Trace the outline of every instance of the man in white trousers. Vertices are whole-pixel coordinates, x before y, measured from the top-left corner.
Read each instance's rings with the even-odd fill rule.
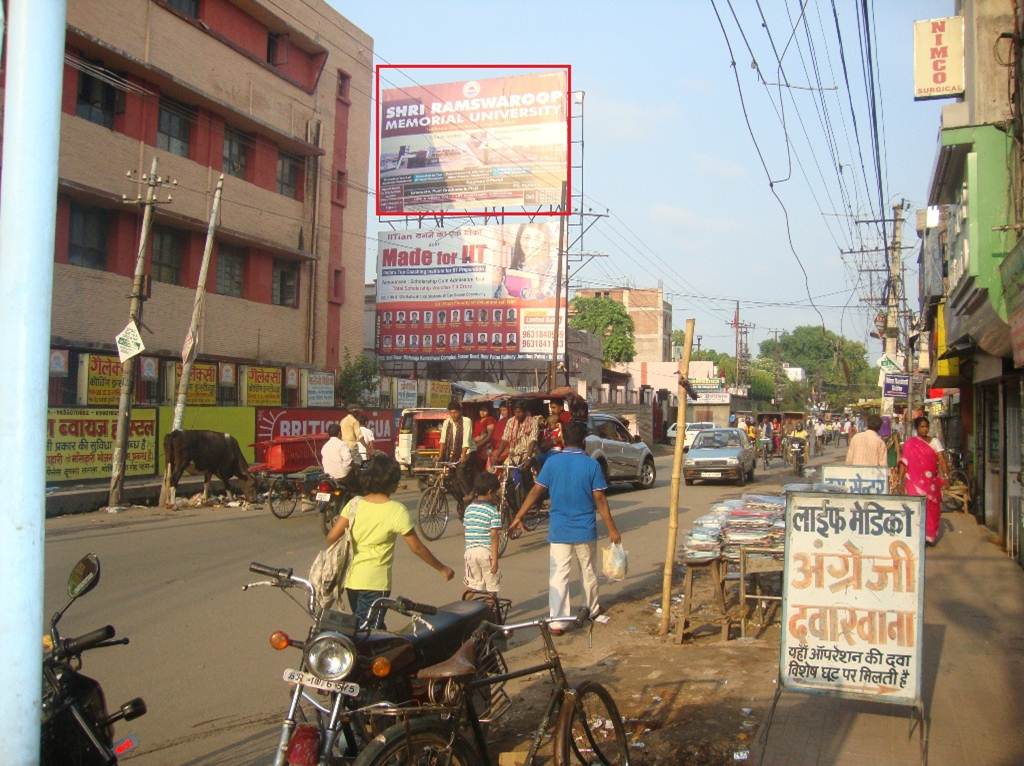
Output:
[[[584,452],[585,423],[572,421],[563,425],[564,450],[553,452],[546,461],[533,487],[510,525],[510,532],[520,528],[522,519],[546,489],[551,499],[548,539],[549,543],[549,613],[551,617],[570,616],[569,579],[574,559],[579,566],[585,603],[594,617],[600,612],[596,566],[597,515],[599,514],[607,527],[609,539],[612,543],[621,543],[621,536],[611,515],[605,495],[607,484],[600,465]],[[553,635],[561,635],[565,628],[554,626],[550,629]]]

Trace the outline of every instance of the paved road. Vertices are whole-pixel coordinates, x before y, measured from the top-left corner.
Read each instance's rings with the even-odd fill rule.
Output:
[[[118,728],[119,736],[132,731],[142,744],[130,762],[139,766],[252,766],[268,763],[287,698],[287,686],[279,679],[284,667],[297,664],[297,652],[275,653],[266,639],[277,628],[303,638],[309,623],[304,611],[278,590],[240,591],[250,578],[247,566],[252,559],[306,571],[322,538],[315,512],[278,521],[267,512],[198,509],[172,513],[150,510],[112,516],[98,513],[48,520],[46,527],[46,613],[60,607],[69,567],[86,552],[97,552],[103,564],[100,586],[71,608],[61,625],[68,636],[110,623],[133,641],[129,646],[94,651],[85,656],[85,671],[101,680],[112,707],[134,696],[145,697],[150,714]],[[631,557],[628,580],[602,588],[608,605],[632,591],[657,589],[664,553],[671,457],[660,457],[657,484],[649,490],[614,489],[609,501]],[[502,563],[504,595],[513,600],[513,616],[528,620],[546,609],[546,547],[543,528],[512,543]],[[460,596],[459,579],[447,584],[399,543],[394,574],[395,592],[426,603],[444,603]],[[681,532],[716,499],[736,495],[742,490],[728,485],[684,487]],[[460,573],[462,550],[461,526],[455,521],[442,539],[429,545],[437,556]],[[748,491],[776,488],[786,479],[781,468],[760,474]],[[415,509],[415,495],[405,494],[404,501]]]

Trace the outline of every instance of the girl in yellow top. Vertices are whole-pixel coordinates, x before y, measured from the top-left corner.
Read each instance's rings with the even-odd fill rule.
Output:
[[[353,553],[345,583],[352,612],[362,624],[366,619],[374,600],[390,596],[395,544],[400,535],[412,551],[430,566],[439,572],[446,581],[453,579],[454,571],[438,560],[417,536],[409,510],[402,503],[389,499],[397,489],[401,475],[401,468],[394,459],[384,453],[375,453],[361,472],[362,488],[365,494],[350,501],[327,536],[327,546],[339,540],[351,526]],[[370,628],[383,628],[382,614]]]

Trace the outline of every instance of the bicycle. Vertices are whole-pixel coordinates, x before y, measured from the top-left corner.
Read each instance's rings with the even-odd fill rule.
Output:
[[[949,449],[947,451],[949,466],[947,485],[943,490],[943,504],[951,510],[956,510],[966,513],[970,511],[973,494],[972,487],[967,468],[967,464],[964,454],[958,450]]]
[[[762,438],[758,440],[760,457],[762,458],[763,464],[763,468],[767,471],[770,467],[770,462],[772,454],[772,440],[769,438]]]
[[[421,469],[435,474],[421,495],[417,513],[417,524],[422,534],[427,540],[432,541],[439,539],[444,533],[447,527],[450,515],[449,506],[449,490],[447,484],[448,479],[457,462],[439,462],[435,468]]]
[[[353,766],[399,766],[403,764],[446,764],[450,766],[490,766],[493,762],[488,754],[481,720],[471,702],[474,691],[517,678],[548,672],[555,686],[522,764],[532,766],[548,731],[552,728],[553,761],[556,766],[598,763],[608,766],[630,766],[630,754],[624,726],[616,704],[607,689],[598,682],[586,681],[575,687],[570,686],[550,633],[550,623],[564,623],[572,617],[542,619],[505,626],[484,622],[470,641],[450,659],[419,672],[419,678],[428,681],[430,703],[414,707],[379,704],[368,715],[394,716],[397,722],[382,731],[356,758]],[[547,661],[511,672],[475,677],[476,667],[469,659],[478,641],[489,642],[495,635],[505,638],[517,630],[539,627]],[[577,627],[589,623],[589,611],[584,608],[575,619]]]

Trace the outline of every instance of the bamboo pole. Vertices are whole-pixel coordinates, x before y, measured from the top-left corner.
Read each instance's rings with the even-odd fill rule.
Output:
[[[672,573],[675,559],[678,531],[678,517],[686,420],[687,393],[683,385],[688,375],[695,321],[691,318],[686,320],[682,357],[679,364],[679,374],[676,440],[674,448],[666,552],[663,572],[661,605],[662,611],[659,635],[668,635],[670,620]]]

